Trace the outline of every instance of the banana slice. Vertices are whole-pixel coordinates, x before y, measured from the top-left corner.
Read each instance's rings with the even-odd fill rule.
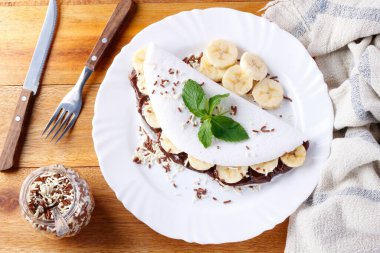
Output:
[[[280,157],[281,161],[286,165],[290,167],[298,167],[302,166],[306,158],[306,150],[304,146],[303,145],[299,145],[294,151],[287,153]]]
[[[257,164],[249,166],[252,168],[252,169],[262,174],[267,174],[271,172],[277,167],[279,159],[277,158],[275,159],[270,161]]]
[[[234,167],[217,166],[216,169],[219,179],[226,183],[230,183],[230,184],[239,182],[241,180],[244,178],[248,171],[248,166]]]
[[[190,163],[191,167],[195,169],[200,171],[204,171],[209,169],[215,165],[205,162],[201,161],[189,155],[188,158],[188,162]]]
[[[144,117],[147,123],[153,128],[160,128],[160,126],[157,119],[155,112],[154,112],[151,104],[150,101],[147,101],[146,105],[145,103],[142,109],[142,114]]]
[[[143,74],[144,70],[143,69],[144,62],[145,60],[145,56],[147,49],[145,48],[141,48],[134,53],[132,61],[132,64],[134,68],[138,75],[139,74]]]
[[[142,74],[138,74],[137,77],[137,86],[139,90],[142,94],[149,95],[146,85],[145,80],[145,76]]]
[[[243,71],[243,70],[239,65],[235,65],[231,67],[227,69],[227,70],[223,76],[222,81],[222,85],[229,90],[239,95],[243,95],[250,91],[252,89],[253,83],[253,77],[247,73]]]
[[[230,42],[223,40],[219,39],[211,42],[207,47],[205,51],[205,54],[210,63],[217,68],[225,68],[230,66],[234,64],[237,60],[238,54],[238,50],[236,46]]]
[[[182,151],[177,148],[167,137],[162,131],[160,138],[160,142],[162,147],[166,152],[174,154],[178,154],[182,152]]]
[[[264,61],[257,55],[247,52],[245,52],[241,57],[240,61],[240,65],[244,71],[248,72],[252,75],[254,80],[259,81],[265,78],[268,72],[268,71],[267,67]]]
[[[199,71],[206,76],[212,80],[216,82],[220,82],[222,80],[223,76],[227,69],[225,68],[217,68],[212,65],[209,61],[205,55],[201,58],[200,68]]]
[[[254,99],[262,108],[267,109],[273,109],[278,108],[283,100],[284,92],[284,91],[282,87],[279,82],[276,81],[268,78],[264,78],[263,80],[257,83],[254,87],[252,91],[252,95]]]

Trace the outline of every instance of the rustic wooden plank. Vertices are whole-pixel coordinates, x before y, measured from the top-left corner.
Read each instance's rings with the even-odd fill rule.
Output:
[[[284,252],[287,221],[276,226],[273,230],[266,232],[255,238],[243,242],[218,245],[209,245],[205,246],[187,243],[183,241],[170,239],[156,233],[129,213],[117,199],[100,174],[97,167],[84,167],[76,169],[88,182],[92,190],[96,203],[92,219],[89,225],[78,236],[61,240],[55,240],[47,239],[42,235],[34,232],[32,228],[21,218],[18,203],[19,190],[23,179],[34,169],[26,168],[21,168],[16,171],[3,173],[0,174],[0,252],[18,252],[22,251],[31,252],[107,252],[115,251],[122,252]]]
[[[99,85],[89,86],[85,87],[84,104],[81,114],[72,132],[70,133],[57,144],[52,143],[41,137],[42,131],[50,118],[56,107],[67,92],[71,89],[72,85],[58,85],[54,86],[43,86],[40,93],[36,98],[26,135],[20,158],[19,165],[23,167],[37,167],[44,165],[55,163],[63,163],[69,166],[98,166],[97,158],[93,149],[92,137],[91,136],[93,114],[95,98]],[[0,88],[0,109],[1,113],[0,124],[0,148],[3,148],[5,139],[21,89],[21,87],[15,86],[4,86]]]
[[[50,0],[38,0],[34,1],[26,0],[0,0],[0,6],[32,6],[47,5]],[[115,4],[120,0],[61,0],[58,4],[65,5],[80,5],[101,4]],[[174,3],[172,2],[181,3],[191,3],[204,2],[204,0],[133,0],[137,3]],[[211,2],[248,2],[243,0],[214,0]],[[249,0],[252,2],[265,2],[262,0]]]
[[[48,62],[43,81],[44,84],[66,84],[75,83],[91,51],[116,5],[112,4],[97,4],[93,5],[60,5],[60,19],[56,36]],[[46,10],[46,6],[18,6],[14,7],[0,7],[1,24],[0,29],[0,50],[2,57],[0,64],[0,85],[20,85],[24,80]],[[88,84],[96,84],[101,82],[115,55],[119,52],[121,48],[129,42],[133,36],[145,27],[167,16],[186,10],[190,10],[194,8],[206,8],[219,6],[232,8],[243,11],[256,12],[265,5],[265,2],[229,2],[219,3],[199,2],[197,3],[171,3],[169,8],[166,4],[149,3],[139,4],[134,18],[130,24],[124,28],[116,40],[110,47],[97,71],[89,80]]]

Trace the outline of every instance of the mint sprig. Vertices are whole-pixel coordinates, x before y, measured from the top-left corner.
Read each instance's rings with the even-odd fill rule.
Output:
[[[229,94],[216,95],[208,99],[203,89],[200,84],[193,80],[190,79],[185,82],[182,95],[183,100],[186,106],[193,115],[201,119],[201,125],[198,134],[198,138],[205,148],[208,148],[212,143],[212,136],[225,141],[232,142],[236,142],[248,139],[249,137],[245,129],[240,124],[229,117],[222,115],[225,113],[214,114],[215,109],[221,102],[225,98],[229,96]]]

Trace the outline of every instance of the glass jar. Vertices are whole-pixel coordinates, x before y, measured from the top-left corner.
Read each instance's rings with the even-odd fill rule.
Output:
[[[49,237],[58,238],[73,236],[77,234],[81,229],[89,223],[94,206],[94,200],[88,186],[87,182],[83,179],[79,177],[78,173],[61,165],[53,165],[40,168],[34,171],[27,177],[22,185],[19,198],[19,202],[22,214],[27,221],[37,230],[42,232]]]

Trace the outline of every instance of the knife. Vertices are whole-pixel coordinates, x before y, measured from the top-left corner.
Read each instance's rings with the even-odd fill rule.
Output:
[[[55,31],[58,12],[56,0],[50,0],[49,3],[46,16],[43,25],[32,59],[16,108],[0,158],[0,171],[12,168],[14,164],[14,159],[16,152],[20,145],[20,137],[25,127],[25,118],[31,109],[32,105],[33,96],[36,95],[40,81],[41,75],[45,65],[46,59],[48,55]]]

